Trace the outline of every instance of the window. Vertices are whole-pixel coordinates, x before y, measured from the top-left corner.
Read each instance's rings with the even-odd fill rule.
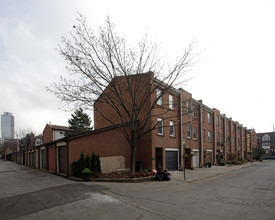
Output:
[[[157,105],[162,105],[163,102],[162,97],[162,91],[160,89],[156,89],[157,96],[158,102],[157,100]]]
[[[175,122],[174,121],[170,121],[170,136],[173,136],[174,138],[175,134]]]
[[[174,96],[173,95],[169,95],[169,109],[174,110]]]
[[[203,129],[203,140],[205,143],[205,129]]]
[[[211,133],[211,131],[208,131],[208,142],[212,142]]]
[[[222,144],[223,140],[223,136],[224,135],[220,134],[220,141]]]
[[[221,129],[223,126],[223,119],[221,117],[220,124]]]
[[[220,133],[218,131],[217,136],[217,142],[220,143]]]
[[[191,125],[188,125],[187,128],[187,138],[191,138]]]
[[[186,105],[187,113],[191,113],[191,106],[190,101],[186,101]]]
[[[235,145],[235,138],[233,137],[232,141],[232,145]]]
[[[211,124],[211,115],[208,111],[207,114],[208,123]]]
[[[193,127],[193,139],[196,140],[197,138],[197,128],[195,127]]]
[[[157,119],[158,123],[158,135],[163,135],[163,119],[159,118]]]
[[[270,142],[266,142],[262,143],[262,148],[265,149],[270,149]]]
[[[203,122],[205,122],[205,111],[203,110],[202,114]]]
[[[262,137],[262,141],[270,141],[270,136],[267,134],[266,134]]]
[[[196,113],[197,109],[195,105],[193,112],[193,117],[195,118],[196,117]]]
[[[217,127],[219,127],[219,117],[218,115],[216,119],[217,123]]]

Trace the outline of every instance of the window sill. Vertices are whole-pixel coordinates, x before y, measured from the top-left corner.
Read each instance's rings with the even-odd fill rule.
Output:
[[[187,139],[191,139],[191,137],[187,137]]]
[[[164,136],[164,134],[162,134],[158,133],[157,136]]]
[[[171,138],[175,138],[175,135],[170,135]]]

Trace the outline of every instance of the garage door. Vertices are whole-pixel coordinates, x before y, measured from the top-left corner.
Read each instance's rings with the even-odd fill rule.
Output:
[[[166,151],[166,169],[171,170],[178,170],[178,151]]]
[[[193,167],[196,167],[194,168],[199,167],[199,152],[193,152]]]
[[[67,174],[67,148],[66,146],[62,146],[60,147],[59,148],[59,173],[63,174]]]

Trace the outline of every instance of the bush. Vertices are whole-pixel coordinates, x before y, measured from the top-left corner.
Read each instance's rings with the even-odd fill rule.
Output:
[[[101,165],[99,155],[97,155],[93,152],[91,156],[91,164],[90,162],[91,166],[91,170],[94,172],[102,173],[101,172]]]
[[[219,165],[221,166],[225,166],[225,162],[220,162]]]
[[[85,167],[91,169],[91,159],[88,153],[85,158]]]
[[[82,170],[82,173],[90,173],[92,171],[88,168],[84,168],[86,169]]]
[[[265,156],[266,151],[265,153],[265,150],[260,147],[256,147],[258,148],[254,148],[253,151],[253,156],[256,160],[260,160],[260,159],[264,154]]]
[[[232,164],[232,162],[233,161],[229,160],[228,159],[227,164]]]
[[[80,159],[78,160],[77,167],[77,177],[81,178],[79,177],[81,177],[81,172],[86,168],[85,165],[85,160],[83,151],[80,155]]]

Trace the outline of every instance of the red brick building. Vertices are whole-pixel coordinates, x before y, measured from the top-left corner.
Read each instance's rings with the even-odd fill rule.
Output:
[[[135,89],[141,86],[145,89],[139,93],[137,100],[144,103],[143,108],[139,109],[138,121],[141,131],[150,130],[139,138],[136,153],[136,161],[141,161],[145,169],[158,169],[181,170],[185,165],[187,168],[196,167],[203,167],[209,162],[216,164],[222,161],[226,161],[230,153],[235,153],[240,158],[247,158],[254,145],[255,140],[250,130],[248,130],[239,123],[227,117],[218,110],[205,105],[201,100],[195,100],[190,93],[182,89],[178,89],[172,88],[166,89],[164,84],[154,78],[152,72],[138,76],[138,87],[134,75],[128,78],[122,77],[116,78],[116,83],[114,87],[110,84],[100,96],[94,104],[94,126],[95,130],[71,137],[67,138],[55,139],[65,127],[60,126],[46,125],[43,134],[43,140],[44,144],[38,147],[39,155],[38,165],[40,169],[45,169],[55,173],[63,174],[68,176],[73,174],[72,163],[78,160],[81,152],[88,154],[95,153],[100,155],[103,172],[110,172],[119,169],[125,169],[130,168],[130,162],[131,154],[130,147],[123,132],[130,133],[129,114],[121,105],[116,105],[116,97],[108,101],[113,102],[113,106],[102,100],[107,93],[110,97],[114,91],[121,93],[122,101],[127,105],[131,105],[131,97],[123,83],[132,83],[129,90]],[[117,84],[121,86],[118,91],[116,88]],[[121,114],[118,115],[117,108]],[[146,114],[149,110],[151,114]],[[132,111],[131,107],[127,110]],[[152,111],[149,109],[153,106]],[[146,97],[148,91],[149,96]]]

